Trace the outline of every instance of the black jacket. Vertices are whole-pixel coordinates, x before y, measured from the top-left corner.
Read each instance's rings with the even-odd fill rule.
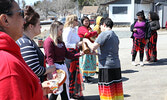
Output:
[[[160,29],[159,20],[154,20],[156,21],[151,21],[149,22],[149,26],[150,26],[148,30],[149,34],[153,33],[152,32]]]

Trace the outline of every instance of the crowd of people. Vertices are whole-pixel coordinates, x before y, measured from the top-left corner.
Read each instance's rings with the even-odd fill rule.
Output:
[[[153,12],[150,11],[148,17],[148,19],[145,18],[145,15],[143,10],[141,11],[140,11],[136,14],[137,16],[137,20],[135,20],[135,22],[131,25],[131,29],[130,29],[132,32],[131,38],[133,39],[132,56],[132,65],[136,65],[134,66],[138,65],[135,63],[135,59],[138,51],[139,51],[140,62],[140,66],[144,66],[143,60],[144,54],[144,48],[146,52],[146,61],[151,62],[156,62],[157,60],[157,46],[156,48],[157,40],[157,30],[160,29],[159,21],[159,17],[157,13]]]
[[[58,95],[60,94],[62,100],[84,100],[84,96],[82,91],[84,90],[83,82],[90,83],[91,83],[91,76],[95,75],[97,67],[96,63],[98,62],[99,73],[98,74],[98,86],[100,98],[102,100],[124,100],[123,91],[121,71],[121,67],[119,57],[119,38],[112,29],[113,25],[113,21],[109,18],[97,17],[97,23],[93,30],[90,26],[90,21],[88,17],[84,16],[81,20],[82,25],[78,28],[78,17],[75,15],[68,15],[64,24],[58,21],[53,22],[50,27],[49,36],[45,39],[43,47],[44,47],[44,54],[40,49],[34,41],[33,38],[41,33],[40,18],[39,14],[30,6],[26,6],[24,10],[20,9],[19,5],[13,0],[0,0],[0,56],[1,63],[0,68],[0,99],[5,100],[56,100]],[[144,11],[141,11],[136,14],[138,19],[131,25],[132,36],[133,40],[132,57],[132,64],[136,66],[135,60],[138,50],[140,54],[140,65],[143,66],[144,47],[146,52],[147,61],[152,62],[157,62],[157,52],[156,48],[157,38],[157,30],[160,28],[159,23],[159,19],[158,15],[154,12],[149,12],[149,19],[147,20],[144,15]],[[59,87],[58,91],[52,90],[49,81],[53,79],[53,73],[56,74],[56,69],[61,69],[65,72],[67,77],[63,85]],[[90,49],[90,53],[84,55],[82,44],[87,43]],[[52,94],[48,97],[49,92]],[[86,79],[83,81],[83,76]]]

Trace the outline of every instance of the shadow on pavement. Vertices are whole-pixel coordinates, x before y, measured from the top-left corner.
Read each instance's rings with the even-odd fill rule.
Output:
[[[87,100],[100,100],[100,99],[99,95],[93,95],[91,96],[84,96],[84,99]]]
[[[93,79],[88,79],[92,82],[89,84],[97,84],[98,82],[98,78],[91,78]]]
[[[100,100],[100,96],[98,95],[94,95],[92,96],[84,96],[84,99],[87,100]],[[124,98],[132,97],[130,95],[126,94],[124,94]]]
[[[120,72],[124,73],[122,74],[133,73],[138,72],[140,71],[134,70],[125,70]]]
[[[126,94],[124,94],[124,97],[130,97],[130,95]]]
[[[165,59],[158,59],[158,61],[156,62],[154,62],[147,63],[143,66],[156,66],[163,65],[167,65],[167,58],[163,58]]]
[[[92,82],[87,84],[98,84],[98,78],[95,78],[93,77],[89,79],[89,80]],[[138,72],[140,71],[130,70],[124,70],[126,71],[122,71],[122,73],[133,73]],[[123,77],[122,76],[122,80],[123,82],[129,80],[129,78]],[[85,83],[85,82],[84,81],[84,83]]]
[[[95,79],[91,79],[91,83],[87,83],[90,84],[98,84],[98,78],[93,78]],[[129,80],[129,78],[123,77],[122,76],[122,80],[123,82]]]
[[[122,78],[123,83],[124,82],[128,80],[129,80],[129,78],[123,77]]]

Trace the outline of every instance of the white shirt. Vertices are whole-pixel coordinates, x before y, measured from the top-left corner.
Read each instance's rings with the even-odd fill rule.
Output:
[[[78,33],[78,29],[76,26],[75,28],[67,27],[68,28],[64,28],[62,36],[63,36],[63,40],[66,46],[66,48],[72,48],[76,49],[76,45],[80,40],[80,38],[77,33]]]

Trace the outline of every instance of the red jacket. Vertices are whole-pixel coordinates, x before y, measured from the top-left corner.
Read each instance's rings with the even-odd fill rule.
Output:
[[[165,26],[167,30],[167,20],[166,22],[166,25]]]
[[[23,59],[20,53],[20,48],[10,36],[3,32],[0,32],[0,72],[0,100],[42,100],[43,98],[43,92],[41,86],[41,84],[38,78],[28,66]]]
[[[80,26],[82,27],[79,27],[78,32],[79,37],[82,38],[87,38],[92,42],[94,42],[95,39],[92,39],[92,38],[97,36],[97,32],[96,31],[92,31],[92,29],[90,27],[89,29],[84,26]]]

